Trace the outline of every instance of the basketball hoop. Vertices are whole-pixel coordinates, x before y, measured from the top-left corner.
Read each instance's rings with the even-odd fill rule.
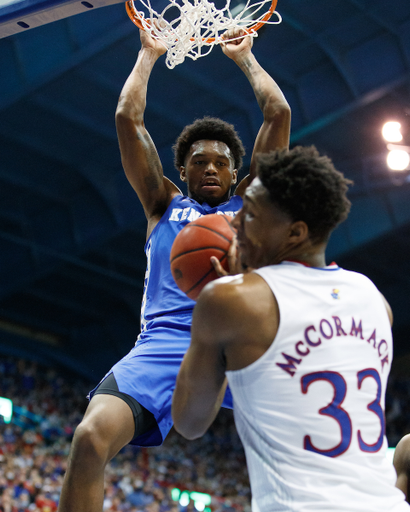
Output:
[[[249,36],[257,37],[257,32],[264,24],[279,24],[282,20],[280,14],[275,11],[277,0],[259,0],[254,3],[250,0],[241,8],[239,13],[233,16],[230,10],[230,0],[226,0],[226,6],[218,10],[213,3],[206,0],[170,0],[166,7],[159,13],[152,7],[150,0],[140,0],[141,4],[146,8],[147,12],[137,11],[133,0],[127,0],[126,5],[127,14],[136,26],[150,33],[152,37],[162,42],[167,49],[166,66],[171,69],[181,63],[188,57],[194,60],[198,58],[209,54],[215,44],[242,38],[222,39],[221,35],[231,28],[242,28]],[[166,20],[170,15],[169,11],[177,9],[178,15],[170,20]],[[266,4],[270,4],[269,9],[263,13],[259,13]],[[274,12],[277,17],[277,21],[269,21]]]

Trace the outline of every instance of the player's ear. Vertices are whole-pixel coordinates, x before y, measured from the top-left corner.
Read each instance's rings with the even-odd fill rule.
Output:
[[[291,240],[295,245],[303,242],[309,238],[309,229],[305,221],[295,221],[290,227],[290,238]]]
[[[187,182],[186,171],[185,167],[184,166],[180,166],[180,180],[184,182]]]
[[[236,184],[237,183],[238,171],[239,170],[235,169],[233,170],[232,179],[232,185]]]

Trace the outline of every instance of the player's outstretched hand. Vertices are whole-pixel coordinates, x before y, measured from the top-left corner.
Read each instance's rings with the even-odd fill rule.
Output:
[[[222,42],[221,41],[222,52],[230,58],[235,61],[248,55],[251,51],[253,43],[253,37],[247,34],[244,29],[238,27],[229,30],[221,36]]]
[[[139,32],[140,32],[141,48],[151,49],[156,53],[158,57],[164,54],[167,50],[166,46],[160,41],[152,37],[146,30],[140,29]]]
[[[228,252],[227,256],[229,271],[228,273],[222,266],[217,257],[213,256],[211,257],[211,261],[219,278],[228,275],[236,275],[244,271],[238,257],[238,248],[237,243],[236,236],[234,236]]]

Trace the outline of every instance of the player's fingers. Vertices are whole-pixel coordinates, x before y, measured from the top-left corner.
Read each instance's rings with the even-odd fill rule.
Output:
[[[153,36],[152,33],[143,29],[140,29],[140,38],[142,47],[153,49],[159,56],[164,54],[167,50],[165,43],[158,39]],[[157,22],[154,22],[154,27],[160,32],[161,25]],[[155,29],[154,32],[155,34]]]
[[[246,33],[243,29],[239,27],[235,27],[228,30],[221,36],[222,41],[229,42],[231,42],[235,44],[239,44],[243,39],[246,35]]]
[[[223,39],[230,39],[240,37],[242,37],[246,35],[246,33],[242,28],[238,27],[234,27],[226,31],[222,36]]]
[[[228,273],[222,266],[217,257],[213,256],[211,258],[211,262],[218,276],[218,277],[222,277],[228,275]]]
[[[238,247],[236,235],[235,234],[230,245],[227,256],[228,264],[230,272],[231,275],[235,275],[242,272],[242,269],[239,261],[238,254]]]
[[[235,234],[230,245],[227,256],[228,262],[229,267],[231,271],[236,267],[237,252],[237,248],[236,237]]]

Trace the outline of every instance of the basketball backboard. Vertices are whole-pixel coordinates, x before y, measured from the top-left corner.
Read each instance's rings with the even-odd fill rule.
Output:
[[[85,12],[90,10],[118,3],[123,3],[123,0],[85,0],[81,1],[77,0],[0,0],[0,38],[2,38],[40,26],[54,21]]]

